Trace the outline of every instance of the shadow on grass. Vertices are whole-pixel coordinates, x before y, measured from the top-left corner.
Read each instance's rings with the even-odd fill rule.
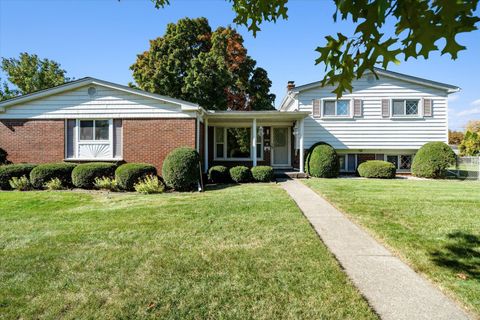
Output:
[[[441,267],[447,268],[458,274],[464,274],[471,278],[480,279],[480,237],[459,231],[458,232],[454,232],[447,235],[448,239],[452,241],[445,245],[441,249],[431,252],[432,259],[434,263]]]

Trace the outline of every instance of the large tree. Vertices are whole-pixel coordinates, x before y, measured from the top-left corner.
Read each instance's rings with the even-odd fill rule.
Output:
[[[477,9],[478,0],[333,0],[337,9],[332,16],[335,23],[338,19],[351,21],[356,27],[354,33],[346,35],[341,33],[326,36],[326,43],[316,49],[320,55],[316,63],[324,63],[326,71],[323,84],[336,85],[334,92],[340,96],[343,92],[352,90],[351,82],[356,78],[360,78],[368,69],[375,73],[374,66],[379,65],[386,69],[391,62],[398,64],[400,60],[421,57],[428,58],[430,53],[441,50],[441,54],[448,54],[452,59],[456,59],[459,51],[467,49],[456,41],[458,34],[477,30],[480,19]],[[235,23],[246,26],[255,35],[260,29],[261,23],[265,21],[275,21],[288,18],[287,0],[228,0],[236,13]],[[169,4],[170,0],[151,0],[158,9]]]
[[[8,83],[2,81],[0,91],[0,100],[8,99],[17,96],[53,87],[64,83],[71,80],[66,75],[66,71],[61,68],[60,64],[52,60],[46,59],[41,59],[35,54],[29,54],[25,52],[20,54],[19,58],[2,58],[1,68],[7,76]],[[9,83],[14,85],[14,88],[10,88]]]
[[[149,50],[137,56],[137,60],[131,67],[136,85],[143,90],[195,102],[210,109],[225,110],[272,110],[275,96],[269,92],[271,83],[265,70],[257,67],[255,61],[248,55],[241,36],[236,30],[230,27],[220,27],[213,32],[206,18],[199,18],[195,19],[185,18],[175,23],[169,24],[164,35],[151,41]]]

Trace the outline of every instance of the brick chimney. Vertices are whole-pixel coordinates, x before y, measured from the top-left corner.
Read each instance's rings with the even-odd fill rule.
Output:
[[[295,81],[288,81],[287,87],[287,91],[290,91],[295,88]]]

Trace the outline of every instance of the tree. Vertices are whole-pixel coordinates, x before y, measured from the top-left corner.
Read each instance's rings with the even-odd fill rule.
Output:
[[[460,131],[449,130],[448,134],[449,140],[449,142],[448,143],[452,145],[459,145],[462,141],[464,137],[464,133]]]
[[[471,120],[469,121],[468,121],[465,127],[465,130],[468,131],[476,133],[479,133],[480,131],[480,120]]]
[[[465,156],[480,156],[480,133],[475,132],[467,131],[464,138],[462,142],[459,146],[460,155]]]
[[[256,62],[248,55],[241,36],[236,30],[230,27],[219,27],[213,33],[207,19],[203,18],[192,19],[184,18],[175,23],[169,24],[164,35],[151,41],[149,50],[141,54],[137,55],[137,59],[131,67],[136,85],[141,89],[148,91],[194,102],[211,109],[224,110],[264,110],[273,109],[274,95],[269,93],[271,85],[267,72],[263,69],[256,67]]]
[[[353,35],[345,35],[341,33],[325,36],[326,43],[316,49],[320,55],[316,62],[325,64],[326,73],[322,84],[337,86],[333,91],[340,97],[344,91],[352,91],[352,80],[359,78],[368,70],[375,74],[374,66],[379,65],[387,69],[390,63],[399,64],[401,57],[405,60],[421,57],[427,59],[431,52],[440,51],[442,55],[447,54],[455,61],[459,51],[467,49],[456,41],[457,35],[479,29],[477,24],[480,20],[477,10],[478,0],[440,0],[434,1],[416,0],[334,0],[336,11],[333,16],[333,21],[349,20],[357,26]],[[288,19],[287,0],[228,0],[236,13],[235,23],[246,26],[255,36],[263,22],[275,22],[280,19]],[[151,0],[157,9],[169,4],[170,0]]]
[[[46,59],[41,59],[35,54],[29,54],[25,52],[20,54],[19,59],[13,58],[2,58],[2,62],[1,67],[7,76],[8,82],[14,85],[16,89],[9,88],[8,83],[3,81],[0,91],[0,99],[3,100],[17,96],[53,87],[64,83],[71,80],[66,75],[66,71],[60,68],[60,64],[52,60]]]

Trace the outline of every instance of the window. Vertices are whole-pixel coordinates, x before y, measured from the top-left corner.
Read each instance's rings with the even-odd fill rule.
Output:
[[[393,113],[392,111],[393,116],[417,116],[419,112],[419,100],[393,100]]]
[[[215,127],[215,136],[216,150],[215,157],[218,158],[223,158],[224,156],[224,128],[219,127]]]
[[[388,155],[387,157],[387,161],[395,165],[395,168],[399,169],[398,168],[398,156],[396,155]]]
[[[236,128],[236,127],[227,128],[223,127],[215,127],[214,131],[215,147],[214,153],[216,159],[251,159],[251,128],[247,127]],[[256,140],[257,152],[257,159],[261,159],[263,156],[263,132],[262,128],[257,127],[257,136]]]
[[[109,120],[80,120],[80,140],[109,140],[109,127],[110,125]]]
[[[346,168],[346,155],[338,155],[339,163],[339,165],[340,171],[347,171]]]
[[[392,163],[393,164],[394,164],[396,169],[405,170],[410,170],[411,168],[412,159],[413,155],[387,155],[386,158],[387,161]]]
[[[344,117],[349,116],[350,112],[349,113],[350,107],[350,100],[325,100],[323,106],[323,115],[327,117],[337,117],[335,116]]]

